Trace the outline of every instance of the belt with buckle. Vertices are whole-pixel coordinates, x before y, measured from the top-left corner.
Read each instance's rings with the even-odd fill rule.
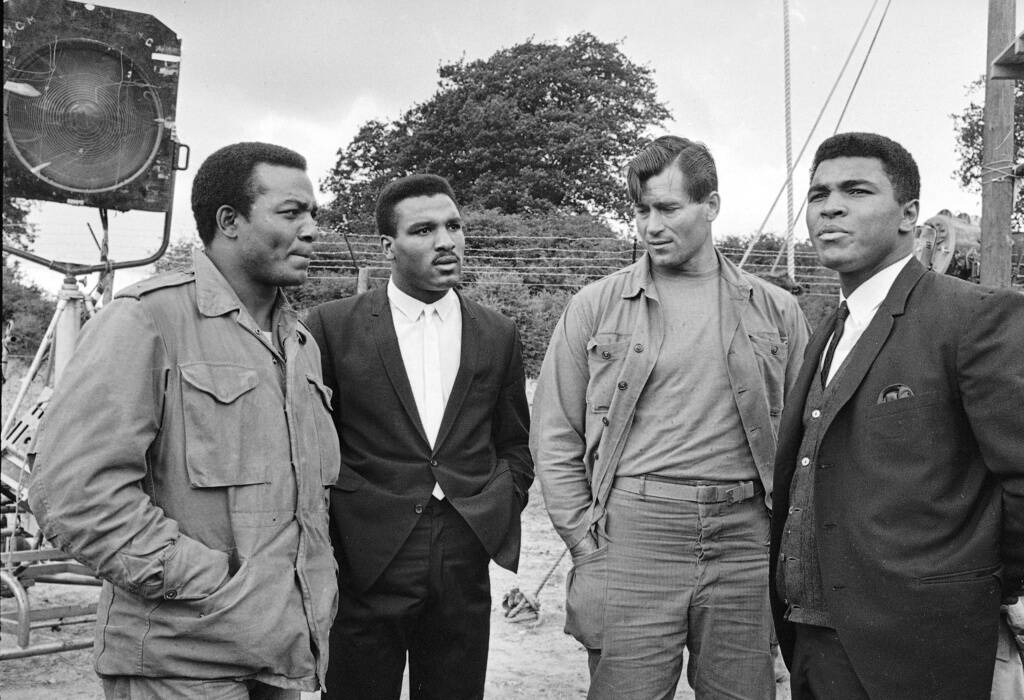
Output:
[[[617,476],[612,487],[643,496],[651,496],[673,500],[701,503],[739,503],[750,499],[764,492],[762,485],[758,482],[750,481],[702,484],[698,483],[687,483],[662,477],[636,476]]]

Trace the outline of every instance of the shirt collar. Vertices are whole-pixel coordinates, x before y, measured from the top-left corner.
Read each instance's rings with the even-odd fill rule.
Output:
[[[450,289],[437,301],[432,304],[427,304],[405,293],[394,284],[390,279],[387,284],[387,295],[392,307],[396,309],[410,322],[416,321],[427,308],[436,310],[441,320],[445,322],[458,306],[458,298],[454,290]]]
[[[196,302],[198,310],[205,316],[214,317],[236,311],[245,318],[251,317],[224,276],[200,247],[193,251],[193,266],[196,282]],[[296,324],[297,314],[279,287],[278,289],[272,319],[273,327],[283,323],[282,331],[284,335],[289,335]]]
[[[651,262],[649,256],[645,251],[638,260],[626,269],[629,276],[622,294],[622,298],[634,298],[642,292],[647,296],[657,300],[657,295],[651,270]],[[715,253],[719,263],[718,272],[720,278],[730,285],[731,293],[741,299],[750,298],[752,291],[752,286],[743,277],[740,269],[716,248]]]
[[[871,319],[887,295],[899,274],[913,256],[911,254],[880,270],[854,290],[849,297],[845,297],[840,290],[840,300],[846,302],[849,309],[851,320],[858,325],[863,325]]]

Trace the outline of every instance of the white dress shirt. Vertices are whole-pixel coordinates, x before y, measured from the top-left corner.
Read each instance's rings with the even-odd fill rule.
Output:
[[[899,274],[914,255],[907,256],[880,270],[856,288],[847,299],[840,291],[840,301],[846,301],[850,313],[843,326],[843,334],[837,345],[829,371],[826,384],[831,381],[875,315]],[[824,359],[819,360],[819,371]]]
[[[432,448],[435,443],[445,408],[460,365],[462,321],[460,303],[454,291],[450,290],[434,304],[426,304],[405,293],[389,280],[387,290],[395,330],[403,362],[422,424]],[[437,499],[444,499],[444,493],[436,482],[432,493]]]

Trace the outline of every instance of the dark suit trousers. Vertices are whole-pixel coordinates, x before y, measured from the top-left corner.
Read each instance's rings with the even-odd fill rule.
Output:
[[[857,676],[836,631],[830,628],[801,624],[795,624],[795,639],[790,681],[792,700],[869,700],[869,696]]]
[[[466,700],[483,697],[488,650],[490,611],[489,557],[473,531],[447,501],[432,499],[404,546],[367,592],[357,593],[347,585],[342,575],[339,610],[331,632],[330,661],[323,698],[338,700],[399,700],[407,653],[409,658],[410,700]]]

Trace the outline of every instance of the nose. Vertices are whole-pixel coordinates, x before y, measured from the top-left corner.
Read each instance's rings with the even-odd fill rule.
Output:
[[[435,239],[435,249],[449,251],[455,248],[455,239],[450,230],[446,227],[441,227]]]
[[[299,231],[298,238],[301,240],[312,243],[320,238],[321,233],[316,221],[311,215],[307,215],[307,217]]]
[[[657,233],[664,229],[664,220],[661,214],[656,210],[652,208],[647,215],[644,228],[646,234]]]
[[[831,192],[821,203],[821,207],[820,211],[822,216],[830,218],[842,215],[846,210],[845,202],[839,193]]]

